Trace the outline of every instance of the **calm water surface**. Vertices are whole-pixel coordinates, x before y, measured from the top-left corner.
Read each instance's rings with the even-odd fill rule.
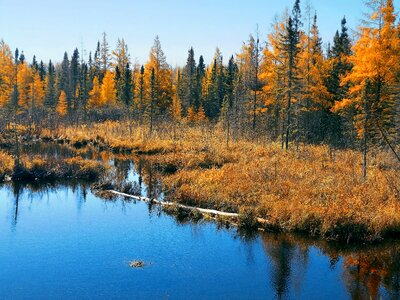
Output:
[[[220,228],[214,223],[183,223],[159,211],[157,207],[149,208],[147,204],[120,199],[108,200],[100,199],[91,193],[89,186],[82,184],[51,186],[19,186],[5,185],[0,187],[0,299],[108,299],[113,298],[136,299],[350,299],[400,299],[400,243],[357,249],[336,248],[325,243],[292,236],[262,233],[251,236],[239,234],[235,229]],[[157,180],[152,179],[152,175],[133,168],[134,162],[112,160],[111,165],[116,166],[115,177],[132,183],[140,194],[163,197]],[[129,260],[141,259],[148,265],[141,269],[129,268]]]

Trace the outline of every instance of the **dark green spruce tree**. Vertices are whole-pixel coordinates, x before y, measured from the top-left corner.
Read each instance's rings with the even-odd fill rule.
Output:
[[[196,62],[194,56],[194,51],[192,47],[188,52],[188,56],[187,61],[182,73],[182,83],[184,87],[184,93],[183,106],[185,112],[189,107],[193,107],[196,109],[199,107],[195,107],[196,102]]]
[[[56,83],[56,73],[55,68],[51,60],[50,60],[48,65],[48,69],[47,82],[45,98],[44,103],[45,107],[46,107],[52,111],[55,111],[56,106],[57,102]]]
[[[282,132],[282,146],[287,150],[289,147],[289,143],[291,135],[295,131],[297,120],[293,120],[293,118],[297,113],[293,104],[293,99],[300,91],[300,87],[298,77],[297,78],[299,48],[300,37],[301,17],[300,0],[296,0],[293,8],[292,15],[288,19],[285,29],[285,33],[281,40],[281,49],[284,54],[286,63],[284,70],[286,81],[286,113],[285,128]]]
[[[122,103],[124,103],[127,108],[129,108],[132,106],[133,102],[134,95],[133,94],[134,88],[132,76],[132,71],[131,71],[129,63],[125,66],[125,68],[123,74],[121,97]]]
[[[199,62],[197,67],[196,70],[196,94],[195,101],[196,101],[195,105],[198,109],[202,104],[203,106],[204,101],[202,93],[202,85],[203,81],[206,71],[206,67],[205,65],[203,56],[201,55],[199,58]]]
[[[69,75],[69,93],[71,97],[72,101],[71,105],[73,106],[69,107],[74,110],[76,112],[79,108],[79,101],[80,97],[79,93],[81,92],[77,90],[77,89],[79,85],[80,77],[80,71],[79,54],[78,49],[75,49],[72,56],[70,64]]]
[[[71,106],[71,99],[69,79],[70,75],[70,65],[68,55],[66,51],[64,54],[63,60],[61,64],[60,72],[58,74],[58,95],[60,95],[61,91],[64,91],[66,95],[68,106],[68,110]]]

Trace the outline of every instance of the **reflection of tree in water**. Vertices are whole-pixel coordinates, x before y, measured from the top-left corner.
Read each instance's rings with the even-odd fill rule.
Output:
[[[159,199],[162,194],[162,186],[160,178],[160,173],[156,166],[141,158],[125,157],[118,158],[114,156],[113,166],[108,173],[108,180],[112,182],[116,190],[133,195],[139,195],[154,199]],[[132,181],[129,180],[129,174],[132,170],[137,177],[137,179]]]
[[[400,299],[400,247],[390,246],[386,248],[376,249],[355,254],[345,255],[343,261],[344,273],[343,277],[350,294],[353,299],[380,299],[384,297],[381,293],[381,288],[384,288],[391,299]]]
[[[82,207],[86,201],[87,197],[87,193],[89,189],[89,186],[85,183],[83,183],[79,186],[80,192],[76,193],[76,200],[77,208],[78,212],[81,212]]]
[[[89,189],[89,183],[85,182],[73,181],[71,180],[66,183],[54,184],[46,184],[34,183],[26,184],[15,182],[9,185],[11,191],[13,196],[12,216],[11,221],[11,227],[13,231],[15,231],[20,217],[20,204],[22,195],[24,195],[24,199],[29,199],[33,200],[42,198],[42,196],[52,191],[59,191],[63,187],[67,187],[71,189],[71,191],[77,195],[77,207],[78,211],[80,210],[87,197],[87,192]]]
[[[319,249],[330,260],[330,268],[332,269],[336,266],[338,262],[342,261],[343,277],[344,282],[352,299],[380,299],[384,298],[395,299],[400,299],[400,244],[396,242],[382,245],[357,247],[357,246],[336,245],[326,242],[298,236],[279,234],[262,234],[261,238],[265,252],[271,261],[272,265],[271,274],[271,282],[276,293],[276,297],[280,299],[288,297],[288,293],[291,285],[297,282],[301,285],[303,276],[306,270],[308,262],[309,250],[311,246]]]
[[[261,236],[265,252],[270,259],[272,264],[271,275],[271,282],[275,291],[276,299],[284,299],[288,297],[289,288],[291,283],[295,282],[301,285],[302,279],[308,263],[308,247],[303,247],[301,246],[289,236],[283,235],[268,235],[266,234]],[[297,263],[295,266],[294,261],[295,259]],[[298,267],[298,270],[293,268]]]
[[[153,165],[149,162],[142,159],[135,160],[135,163],[137,172],[139,176],[139,185],[141,188],[143,183],[146,187],[146,197],[153,199],[159,199],[162,193],[162,184],[160,178],[160,173],[156,166]]]
[[[20,197],[22,193],[22,188],[20,184],[18,183],[16,183],[12,185],[12,191],[14,198],[14,202],[12,216],[12,221],[11,226],[13,231],[15,231],[18,221],[18,214]]]
[[[124,160],[115,158],[114,160],[115,172],[115,179],[114,177],[115,182],[118,187],[123,187],[128,177],[129,172],[131,168],[131,161],[129,160]]]

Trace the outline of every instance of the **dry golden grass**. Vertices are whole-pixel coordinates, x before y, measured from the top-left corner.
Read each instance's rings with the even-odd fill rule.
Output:
[[[82,143],[92,142],[105,145],[117,151],[129,151],[152,154],[149,159],[155,163],[168,166],[173,173],[164,175],[163,183],[171,198],[176,201],[197,206],[237,212],[243,207],[252,208],[258,216],[269,220],[269,226],[289,231],[301,231],[331,239],[343,239],[347,240],[362,239],[374,240],[393,234],[400,234],[400,171],[398,162],[392,158],[391,153],[379,152],[370,157],[367,180],[362,179],[362,160],[361,153],[348,150],[330,152],[327,146],[307,146],[293,147],[288,151],[283,151],[277,143],[259,143],[242,140],[231,142],[227,148],[224,132],[202,128],[164,128],[155,132],[151,137],[144,135],[145,129],[134,127],[129,131],[129,124],[111,122],[107,122],[89,127],[67,128],[49,136]]]
[[[13,180],[18,181],[54,181],[70,179],[97,180],[103,173],[104,175],[106,169],[102,162],[92,160],[84,159],[81,157],[77,157],[55,160],[57,159],[48,159],[44,160],[42,157],[38,156],[31,157],[24,154],[21,158],[21,162],[20,166],[14,169],[12,175]]]
[[[14,160],[12,156],[5,152],[0,150],[0,179],[1,181],[4,177],[4,176],[8,174],[9,175],[11,174],[14,167]]]

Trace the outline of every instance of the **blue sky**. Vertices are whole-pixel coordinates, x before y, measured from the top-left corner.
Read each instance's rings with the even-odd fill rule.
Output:
[[[71,55],[75,47],[86,49],[87,53],[94,50],[97,40],[101,38],[102,32],[106,32],[110,46],[114,48],[118,37],[123,37],[128,44],[131,57],[141,63],[146,61],[155,35],[159,36],[168,61],[172,66],[184,64],[188,49],[193,46],[197,57],[202,53],[207,63],[212,59],[216,46],[220,48],[225,58],[239,51],[243,41],[247,39],[250,33],[254,33],[258,23],[261,39],[265,40],[275,15],[280,14],[288,7],[293,7],[294,0],[142,0],[71,0],[67,1],[45,0],[0,0],[0,36],[13,48],[17,47],[23,50],[29,60],[35,53],[38,59],[60,61],[65,50]],[[311,4],[318,13],[320,31],[325,43],[329,42],[340,25],[341,18],[345,15],[348,20],[349,27],[354,28],[358,25],[365,7],[362,0],[310,0]],[[395,0],[396,8],[398,11],[400,0]],[[302,6],[309,0],[302,0]]]

